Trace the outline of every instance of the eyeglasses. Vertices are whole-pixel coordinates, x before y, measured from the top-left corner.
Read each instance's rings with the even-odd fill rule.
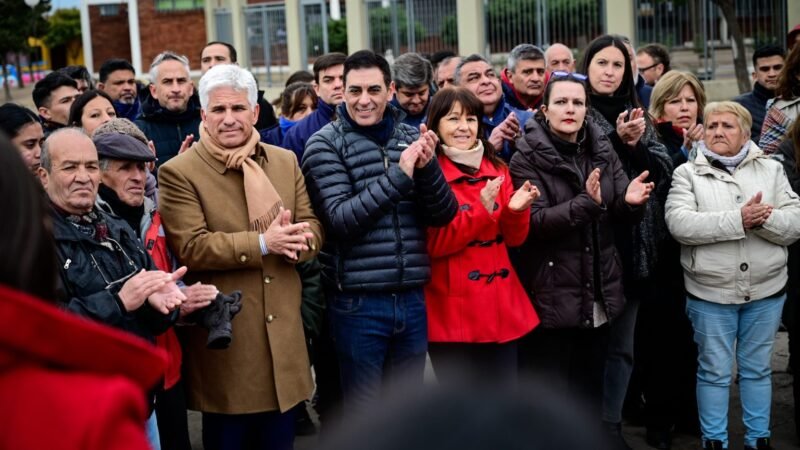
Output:
[[[587,76],[583,74],[575,72],[557,71],[553,71],[551,74],[551,79],[568,79],[573,81],[584,82],[588,80]]]
[[[642,68],[639,68],[639,72],[642,73],[643,73],[654,68],[658,65],[662,63],[658,62],[650,66]]]
[[[109,281],[109,280],[92,253],[89,252],[93,267],[98,270],[106,285],[105,290],[111,290],[122,284],[123,284],[139,272],[139,268],[135,262],[131,259],[120,243],[110,238],[106,239],[111,242],[124,256],[127,261],[127,265],[131,267],[132,271],[128,274],[116,280]]]

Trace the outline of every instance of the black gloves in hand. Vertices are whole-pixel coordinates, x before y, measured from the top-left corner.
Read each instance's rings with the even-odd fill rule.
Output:
[[[212,349],[224,349],[228,348],[232,339],[232,328],[231,319],[241,310],[242,304],[242,291],[233,291],[231,295],[227,296],[220,292],[207,308],[199,312],[201,316],[198,323],[208,329],[209,333],[207,344],[207,348]]]

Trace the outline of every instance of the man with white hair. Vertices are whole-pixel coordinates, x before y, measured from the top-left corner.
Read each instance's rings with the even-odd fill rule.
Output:
[[[574,72],[575,66],[575,60],[571,49],[562,43],[554,43],[549,46],[545,52],[546,72],[551,73],[555,71]]]
[[[142,100],[142,113],[136,121],[137,125],[153,143],[156,149],[157,165],[163,164],[189,146],[194,138],[198,138],[198,127],[200,123],[200,106],[191,78],[188,58],[166,50],[155,57],[150,67],[149,75],[151,83],[149,87],[149,95]]]
[[[182,327],[185,353],[184,368],[188,408],[203,411],[203,440],[205,449],[244,449],[244,436],[259,438],[258,448],[290,449],[294,438],[294,414],[288,413],[294,406],[309,398],[313,389],[300,312],[301,283],[294,264],[314,258],[322,244],[321,225],[314,215],[297,159],[292,152],[259,142],[259,134],[254,127],[259,112],[255,79],[249,72],[235,65],[219,65],[210,69],[201,79],[199,85],[202,123],[199,128],[200,141],[188,152],[178,155],[159,169],[160,209],[167,238],[177,259],[190,269],[186,284],[198,282],[213,284],[222,292],[242,291],[242,310],[232,323],[233,339],[225,352],[206,348],[207,333],[199,327]]]

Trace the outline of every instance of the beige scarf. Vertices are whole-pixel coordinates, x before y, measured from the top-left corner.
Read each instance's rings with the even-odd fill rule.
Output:
[[[259,134],[254,128],[249,138],[243,145],[233,148],[224,148],[210,136],[206,128],[205,121],[199,126],[200,141],[196,144],[203,147],[217,160],[225,164],[228,169],[239,170],[243,172],[243,180],[249,220],[251,230],[263,233],[278,215],[283,203],[279,195],[261,167],[250,156],[254,155],[260,138]]]
[[[441,144],[442,149],[445,155],[453,162],[479,171],[484,152],[484,147],[481,140],[477,140],[476,145],[468,150],[463,150]]]

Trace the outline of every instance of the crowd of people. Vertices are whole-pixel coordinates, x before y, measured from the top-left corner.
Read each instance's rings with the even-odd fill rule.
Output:
[[[800,46],[800,28],[784,46],[763,46],[753,51],[753,90],[728,101],[708,102],[704,86],[693,73],[671,68],[669,50],[658,43],[635,49],[626,36],[602,35],[582,49],[579,62],[564,44],[515,46],[500,72],[483,55],[405,53],[391,62],[370,50],[321,55],[308,70],[292,74],[279,98],[270,104],[229,43],[211,41],[199,54],[202,76],[195,85],[188,57],[165,50],[153,59],[145,86],[128,60],[112,59],[101,64],[97,83],[83,67],[70,67],[50,73],[33,88],[34,112],[15,104],[0,105],[0,188],[12,207],[0,251],[10,255],[0,266],[0,398],[20,406],[0,423],[0,448],[191,449],[186,409],[202,412],[202,439],[205,450],[292,449],[296,435],[316,432],[306,406],[315,407],[324,431],[357,416],[390,425],[392,417],[378,414],[389,394],[422,387],[428,355],[438,383],[480,396],[534,380],[549,391],[540,398],[579,402],[583,411],[573,417],[546,408],[554,424],[541,435],[554,437],[567,420],[584,420],[591,432],[540,448],[630,448],[621,433],[624,419],[646,425],[648,445],[668,450],[675,430],[696,435],[703,449],[728,449],[728,400],[736,363],[747,449],[770,450],[771,356],[781,321],[789,328],[792,373],[800,371],[800,243]],[[329,448],[370,448],[358,430],[352,437]],[[403,437],[373,429],[369,438],[388,443]],[[58,423],[44,434],[31,417]],[[497,394],[506,415],[514,399]],[[448,408],[426,403],[424,414]],[[414,415],[396,415],[413,424]]]

